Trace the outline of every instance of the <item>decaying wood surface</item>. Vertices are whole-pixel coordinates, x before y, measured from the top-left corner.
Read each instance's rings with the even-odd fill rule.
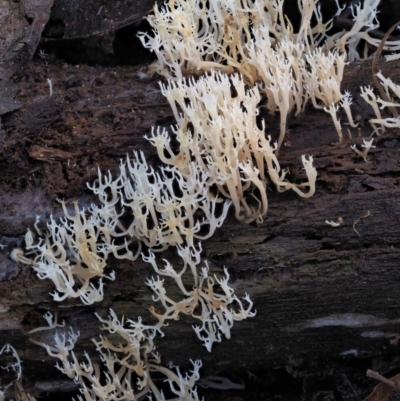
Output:
[[[387,370],[400,367],[397,342],[400,337],[399,299],[400,221],[400,140],[398,131],[390,130],[376,140],[366,162],[350,149],[351,143],[361,146],[362,140],[355,128],[339,146],[330,115],[309,107],[303,115],[289,118],[289,138],[279,157],[282,166],[290,169],[292,181],[304,178],[300,160],[302,154],[313,155],[318,174],[317,191],[314,197],[304,200],[291,193],[278,194],[273,186],[268,187],[269,211],[263,223],[247,225],[236,221],[232,215],[211,239],[203,242],[204,256],[216,274],[227,266],[237,293],[242,296],[246,291],[254,299],[257,316],[234,326],[232,338],[216,345],[212,353],[206,352],[192,330],[193,321],[184,317],[165,329],[165,336],[156,342],[163,360],[189,367],[189,358],[203,360],[203,376],[218,375],[246,385],[245,391],[204,392],[207,400],[220,399],[257,400],[276,393],[291,399],[340,394],[343,400],[357,400],[374,385],[364,377],[366,369]],[[81,333],[77,353],[92,349],[90,338],[99,334],[99,324],[92,312],[105,315],[110,307],[132,319],[142,316],[152,321],[147,308],[152,305],[151,294],[144,282],[152,273],[140,259],[135,262],[110,261],[108,268],[116,271],[116,282],[106,283],[104,302],[89,308],[74,300],[56,304],[51,298],[52,283],[38,279],[30,268],[13,262],[9,256],[11,250],[22,244],[27,227],[32,227],[37,214],[44,223],[51,213],[56,217],[62,214],[57,198],[77,200],[83,207],[96,200],[85,185],[97,177],[97,169],[117,171],[120,159],[136,150],[142,150],[153,165],[159,164],[154,148],[142,137],[154,127],[174,124],[171,110],[159,90],[157,78],[138,79],[139,67],[69,65],[65,63],[48,64],[39,57],[25,69],[13,99],[20,107],[3,113],[0,135],[0,243],[6,246],[0,252],[0,343],[12,343],[23,360],[26,389],[37,395],[69,390],[74,387],[53,367],[55,362],[40,348],[30,343],[28,331],[43,324],[42,313],[52,311]],[[372,84],[371,62],[349,64],[341,90],[350,90],[355,98],[355,110],[363,123],[361,134],[364,138],[372,132],[368,122],[369,110],[357,95],[359,86]],[[379,63],[378,68],[396,82],[400,82],[400,62]],[[262,113],[268,133],[277,137],[279,122],[277,117]],[[169,249],[162,256],[176,264],[180,263],[174,251]],[[332,227],[324,221],[344,219],[340,227]],[[47,79],[51,79],[54,93],[50,97]]]

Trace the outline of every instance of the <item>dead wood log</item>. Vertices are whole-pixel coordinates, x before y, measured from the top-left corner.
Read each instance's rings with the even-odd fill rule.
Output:
[[[258,316],[234,326],[232,339],[217,345],[211,354],[205,352],[191,328],[192,320],[183,319],[165,330],[166,336],[157,343],[164,360],[187,366],[189,358],[204,360],[204,375],[221,375],[246,382],[246,391],[235,394],[241,399],[257,399],[258,394],[271,394],[271,386],[283,379],[293,384],[298,394],[315,395],[317,390],[308,384],[311,376],[324,383],[324,391],[338,391],[344,388],[352,395],[364,390],[366,368],[389,369],[398,363],[396,349],[400,332],[398,284],[400,229],[400,174],[398,132],[392,130],[377,139],[366,163],[350,149],[350,144],[362,142],[356,129],[341,145],[332,145],[337,139],[330,117],[323,112],[308,108],[305,114],[289,120],[291,146],[282,149],[280,157],[283,167],[288,167],[294,180],[302,178],[300,154],[313,155],[319,176],[316,195],[304,201],[292,193],[277,194],[272,186],[268,188],[269,210],[267,217],[261,224],[243,225],[230,216],[214,237],[203,244],[204,254],[217,274],[226,265],[238,294],[248,292],[255,301]],[[50,310],[82,333],[77,353],[91,348],[89,339],[99,333],[99,325],[92,312],[104,314],[110,306],[118,313],[134,318],[140,315],[150,319],[147,309],[152,303],[151,294],[143,282],[151,273],[147,265],[139,260],[133,263],[111,261],[110,267],[116,271],[117,280],[106,285],[104,302],[92,307],[84,307],[77,301],[56,303],[51,300],[52,283],[38,280],[29,267],[16,264],[9,257],[9,252],[22,243],[26,228],[33,225],[36,215],[61,214],[56,198],[77,200],[84,205],[94,200],[84,184],[96,177],[98,167],[116,172],[120,158],[134,150],[142,149],[152,163],[158,164],[156,153],[143,136],[154,125],[168,125],[174,123],[169,107],[160,94],[156,79],[138,80],[136,68],[110,68],[64,65],[59,68],[39,62],[31,65],[19,84],[16,99],[23,105],[20,109],[4,116],[3,127],[5,136],[1,154],[0,228],[1,242],[5,247],[0,253],[0,334],[2,343],[12,343],[24,361],[24,372],[29,390],[38,395],[60,390],[67,382],[53,367],[54,361],[40,348],[30,344],[28,331],[42,324],[41,314]],[[373,83],[369,61],[348,65],[342,89],[357,93],[359,86]],[[400,81],[400,63],[381,63],[378,67],[395,81]],[[363,137],[369,134],[368,109],[355,95],[359,114],[364,124],[361,131]],[[278,133],[279,122],[275,116],[264,115],[268,133]],[[180,263],[173,250],[168,250],[164,256],[173,263]],[[233,396],[229,393],[208,393],[208,399]],[[339,227],[331,227],[324,220],[344,221]],[[53,80],[53,96],[49,96],[47,77]]]

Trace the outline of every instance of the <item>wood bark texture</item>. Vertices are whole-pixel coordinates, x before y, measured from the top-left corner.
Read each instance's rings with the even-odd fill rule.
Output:
[[[366,162],[349,148],[354,143],[359,147],[372,130],[368,122],[372,112],[357,94],[360,86],[372,84],[371,62],[365,61],[346,66],[342,90],[350,90],[362,125],[360,130],[351,129],[341,144],[335,144],[337,137],[329,115],[310,106],[301,116],[289,118],[289,137],[279,156],[281,166],[289,169],[291,180],[300,182],[305,176],[300,160],[302,154],[313,155],[318,174],[316,195],[309,199],[301,199],[293,193],[278,193],[272,185],[268,187],[269,211],[263,223],[246,225],[235,220],[232,213],[213,237],[203,243],[204,256],[209,262],[213,273],[221,274],[226,266],[237,295],[249,294],[255,303],[257,317],[235,324],[231,339],[216,345],[212,353],[207,354],[190,326],[195,322],[185,317],[165,328],[165,336],[157,341],[157,348],[164,360],[190,368],[189,359],[203,359],[203,376],[218,375],[246,385],[244,390],[202,390],[206,399],[256,400],[275,395],[288,400],[310,399],[357,400],[366,395],[375,383],[365,377],[365,369],[388,371],[399,367],[400,309],[399,285],[400,235],[400,143],[398,130],[389,130],[375,140]],[[132,319],[142,316],[151,321],[148,309],[154,303],[144,280],[153,274],[148,265],[139,259],[135,262],[111,260],[108,269],[116,271],[116,281],[106,284],[104,302],[90,307],[83,306],[78,299],[56,304],[48,293],[54,290],[51,282],[39,280],[30,267],[16,263],[9,258],[11,250],[22,245],[26,229],[33,226],[37,214],[44,223],[51,216],[62,216],[61,208],[56,199],[77,200],[82,207],[97,200],[85,186],[97,177],[97,170],[117,172],[120,159],[141,149],[154,167],[159,164],[155,149],[143,136],[154,126],[169,127],[174,122],[170,107],[159,91],[158,77],[139,79],[138,71],[145,66],[102,66],[74,65],[57,61],[51,64],[39,56],[30,61],[32,54],[21,70],[15,90],[3,96],[0,138],[0,243],[5,246],[0,252],[0,344],[11,343],[22,358],[26,390],[42,396],[75,389],[54,367],[55,361],[41,348],[30,343],[28,331],[43,324],[42,314],[49,310],[81,333],[76,350],[80,356],[84,350],[95,353],[90,338],[101,333],[94,311],[105,316],[109,308]],[[379,61],[378,68],[395,82],[400,82],[400,63]],[[266,133],[278,137],[279,117],[261,113],[266,123]],[[162,255],[173,264],[181,263],[171,248]],[[330,227],[325,220],[344,221],[339,227]],[[50,97],[47,79],[51,79],[54,93]],[[13,80],[6,73],[3,89]]]

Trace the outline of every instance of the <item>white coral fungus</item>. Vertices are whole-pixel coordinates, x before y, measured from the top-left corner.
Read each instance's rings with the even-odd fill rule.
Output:
[[[0,349],[0,355],[12,354],[11,355],[13,359],[14,357],[15,361],[14,362],[10,362],[4,365],[1,365],[0,368],[8,371],[11,370],[15,372],[16,376],[16,380],[20,380],[22,371],[21,365],[21,361],[17,352],[14,347],[13,347],[9,344],[4,344]],[[0,398],[2,393],[0,386]],[[5,383],[0,383],[3,384]]]
[[[233,288],[228,285],[229,275],[226,269],[223,270],[226,277],[210,276],[207,261],[201,263],[201,243],[197,248],[177,247],[178,253],[184,264],[178,271],[165,259],[163,268],[158,267],[154,254],[150,252],[148,256],[142,255],[143,260],[151,264],[153,268],[159,276],[148,279],[147,284],[155,293],[154,301],[160,301],[164,309],[162,313],[151,307],[150,311],[159,321],[158,325],[163,326],[169,320],[178,320],[181,314],[188,315],[200,321],[200,325],[193,326],[198,337],[204,344],[207,350],[211,352],[213,343],[222,341],[222,335],[229,339],[234,321],[240,321],[256,315],[252,310],[253,303],[247,293],[242,301],[235,295]],[[182,300],[174,301],[167,293],[164,283],[160,276],[173,278],[184,297]],[[190,288],[184,284],[184,280],[189,280],[184,276],[189,276]]]
[[[380,0],[367,0],[357,5],[350,5],[354,23],[350,31],[332,32],[333,19],[347,7],[340,8],[337,0],[337,14],[324,23],[318,0],[298,0],[298,6],[301,18],[297,33],[283,11],[284,0],[243,1],[239,0],[192,0],[169,0],[162,6],[155,5],[153,12],[147,18],[153,30],[152,34],[142,33],[138,35],[144,46],[155,53],[157,61],[149,67],[148,73],[158,73],[172,80],[180,80],[187,75],[199,75],[212,70],[231,74],[238,71],[251,86],[257,83],[265,96],[268,109],[272,112],[279,111],[281,119],[281,130],[278,145],[278,152],[284,137],[288,113],[295,108],[297,113],[303,110],[310,97],[315,107],[321,107],[316,100],[322,101],[322,107],[329,107],[341,141],[341,128],[332,107],[341,99],[340,88],[345,61],[353,61],[368,57],[370,45],[378,47],[381,40],[372,37],[369,32],[375,30],[379,25],[376,18]],[[387,41],[383,49],[394,52],[400,50],[400,41]],[[399,58],[399,53],[386,57],[392,59]]]
[[[195,240],[209,238],[225,219],[230,203],[226,202],[219,208],[217,198],[211,196],[208,190],[207,175],[200,167],[189,163],[190,178],[188,179],[175,167],[166,166],[158,172],[148,165],[142,153],[136,154],[133,160],[127,158],[126,163],[121,163],[119,176],[113,181],[111,174],[103,175],[99,172],[98,180],[90,187],[102,202],[101,206],[93,205],[87,210],[79,210],[78,204],[74,202],[74,213],[69,212],[64,202],[61,202],[65,217],[57,221],[51,216],[44,234],[35,223],[38,239],[29,229],[25,236],[26,254],[18,248],[12,252],[13,260],[32,265],[40,279],[51,278],[57,290],[52,295],[55,301],[78,297],[87,305],[103,300],[103,278],[114,279],[114,272],[106,275],[104,271],[109,254],[118,259],[136,260],[141,250],[141,242],[156,251],[161,251],[170,246],[181,244],[185,241],[189,246],[193,246]],[[128,215],[129,224],[126,228],[121,221],[124,210]],[[132,253],[131,244],[136,244],[136,252]],[[97,284],[92,281],[97,277]],[[217,209],[221,210],[219,216]]]
[[[358,150],[355,144],[350,146],[351,149],[364,159],[364,161],[368,163],[367,156],[371,148],[373,148],[377,147],[372,145],[373,141],[373,137],[370,141],[365,141],[367,140],[363,139],[363,144],[361,145],[364,150],[362,151]]]
[[[258,110],[257,106],[260,100],[260,95],[257,87],[247,90],[243,79],[237,74],[227,75],[223,73],[211,72],[209,76],[202,77],[197,80],[192,79],[177,81],[169,81],[167,85],[161,85],[162,92],[172,107],[177,124],[172,130],[179,144],[178,152],[171,150],[171,139],[166,130],[153,130],[151,136],[147,137],[157,149],[159,157],[163,162],[179,169],[189,182],[193,173],[187,169],[189,165],[206,171],[210,185],[215,185],[220,193],[232,201],[235,208],[235,214],[238,219],[248,222],[263,219],[267,213],[268,203],[266,193],[267,176],[275,184],[280,192],[291,189],[303,197],[312,196],[315,190],[316,171],[312,165],[312,158],[301,157],[309,181],[298,185],[287,182],[285,177],[286,172],[282,171],[275,153],[277,146],[271,144],[270,137],[266,138],[264,132],[264,123],[259,127],[257,121]],[[244,195],[250,191],[257,202],[256,207],[249,205]],[[310,188],[306,193],[299,189],[304,187]]]
[[[136,321],[128,319],[118,319],[114,311],[110,310],[108,319],[104,319],[95,314],[103,325],[101,329],[112,334],[112,340],[104,336],[92,340],[100,356],[101,362],[93,362],[88,353],[84,353],[84,361],[79,361],[73,349],[80,334],[71,329],[66,333],[54,335],[54,345],[50,345],[37,340],[30,340],[33,342],[44,347],[49,355],[58,359],[57,368],[79,385],[79,401],[102,401],[137,400],[146,395],[153,395],[157,401],[168,401],[161,390],[156,385],[153,376],[164,376],[174,397],[169,400],[194,401],[200,401],[194,383],[200,378],[199,371],[202,365],[200,360],[192,361],[193,369],[190,373],[182,374],[178,367],[172,369],[162,366],[160,357],[155,351],[154,338],[158,331],[156,327],[143,324],[140,318]]]
[[[155,5],[151,14],[147,18],[153,30],[152,34],[142,33],[138,35],[144,46],[155,53],[157,60],[150,68],[149,73],[156,72],[171,79],[180,79],[184,76],[208,72],[212,69],[228,73],[240,72],[251,85],[257,80],[259,73],[257,66],[251,62],[248,45],[253,43],[257,50],[268,52],[270,48],[287,41],[302,46],[308,54],[319,48],[324,52],[334,51],[345,52],[348,62],[368,57],[367,44],[378,47],[381,40],[372,37],[369,33],[379,27],[376,17],[380,0],[366,0],[350,7],[354,23],[351,30],[332,33],[333,18],[324,22],[322,16],[318,0],[299,0],[298,5],[301,18],[299,31],[295,32],[291,23],[283,12],[283,0],[244,1],[240,0],[195,0],[191,1],[181,0],[168,0],[163,6]],[[400,50],[400,41],[387,41],[384,46],[385,50],[394,52]],[[341,14],[346,7],[341,8],[337,2],[337,11],[335,17]],[[387,56],[387,59],[394,59],[400,55]],[[264,40],[259,40],[260,32]],[[361,55],[360,48],[364,51]]]
[[[79,210],[78,204],[74,202],[74,212],[70,214],[65,203],[61,202],[65,216],[57,221],[51,216],[44,233],[38,227],[38,218],[35,225],[37,234],[42,233],[43,235],[36,237],[29,229],[25,236],[26,255],[20,252],[13,252],[14,259],[23,263],[31,264],[40,279],[52,279],[57,291],[52,294],[55,301],[61,301],[67,298],[80,298],[86,305],[101,301],[103,297],[103,278],[114,280],[114,272],[106,275],[104,271],[107,259],[110,253],[120,257],[121,249],[125,258],[133,260],[137,257],[128,248],[128,242],[118,246],[114,246],[111,234],[118,220],[116,215],[98,207]],[[96,285],[91,280],[96,277],[100,277]]]
[[[381,111],[387,107],[392,108],[400,107],[400,85],[396,84],[389,78],[384,77],[382,73],[378,72],[376,75],[380,80],[380,82],[384,90],[384,94],[387,100],[385,100],[375,95],[371,87],[361,87],[361,95],[364,99],[373,109],[376,116],[377,117],[370,120],[371,125],[375,128],[374,133],[385,132],[385,127],[390,128],[400,128],[400,118],[394,110],[393,113],[396,116],[383,118]],[[376,125],[380,125],[379,129]]]
[[[148,165],[143,153],[135,153],[132,160],[128,157],[125,163],[121,163],[119,176],[113,181],[107,176],[103,177],[99,172],[99,179],[91,188],[106,206],[108,202],[106,189],[110,187],[112,200],[119,197],[122,206],[128,214],[131,221],[128,227],[124,228],[120,224],[118,232],[114,232],[112,235],[137,238],[154,251],[161,251],[169,247],[181,244],[185,241],[191,247],[196,239],[206,239],[212,236],[216,229],[222,225],[229,207],[229,202],[222,204],[220,216],[217,215],[217,207],[218,199],[210,195],[208,189],[208,175],[201,167],[191,163],[184,164],[189,175],[185,176],[174,166],[164,166],[158,172]],[[103,180],[107,180],[107,185],[102,184]]]

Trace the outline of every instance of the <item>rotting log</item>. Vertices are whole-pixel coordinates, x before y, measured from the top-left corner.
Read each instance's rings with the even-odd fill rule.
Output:
[[[255,302],[257,317],[234,325],[232,338],[216,345],[212,353],[206,352],[192,330],[193,321],[183,318],[165,329],[165,336],[156,342],[164,360],[188,367],[189,358],[203,360],[204,375],[219,375],[247,385],[245,391],[221,392],[208,390],[207,399],[265,399],[266,395],[280,394],[287,399],[309,399],[323,392],[346,395],[348,400],[355,400],[371,388],[372,383],[364,378],[366,369],[388,370],[399,366],[397,343],[400,333],[398,282],[400,231],[400,163],[398,131],[390,130],[376,140],[366,162],[350,150],[350,144],[362,144],[356,129],[339,145],[332,144],[337,140],[332,122],[327,114],[309,107],[304,114],[289,120],[290,136],[279,157],[282,166],[290,169],[292,180],[301,180],[303,176],[300,159],[301,154],[313,155],[318,174],[317,191],[312,198],[304,200],[291,193],[277,193],[273,186],[268,187],[269,211],[263,223],[247,225],[237,222],[231,215],[212,238],[203,243],[204,257],[208,259],[213,272],[222,273],[223,266],[227,266],[238,295],[248,292]],[[53,366],[55,362],[43,350],[28,341],[28,331],[43,324],[42,313],[50,310],[82,333],[76,348],[79,354],[91,348],[90,338],[99,334],[99,324],[92,312],[106,314],[108,307],[133,319],[139,316],[150,319],[147,309],[153,302],[144,280],[153,273],[143,261],[130,262],[110,261],[109,265],[116,273],[116,282],[106,283],[104,302],[92,307],[82,306],[79,301],[56,303],[51,300],[52,283],[38,279],[29,267],[17,264],[8,258],[10,251],[21,244],[27,227],[32,227],[37,214],[45,221],[51,215],[60,216],[60,207],[55,198],[78,200],[83,207],[96,200],[85,187],[97,177],[97,169],[117,171],[119,159],[135,150],[143,150],[152,164],[157,165],[156,152],[143,137],[155,125],[168,126],[174,122],[169,106],[160,94],[156,78],[139,80],[136,68],[123,67],[51,66],[39,62],[31,65],[19,84],[16,98],[22,105],[20,109],[3,116],[4,137],[1,155],[0,227],[1,243],[6,246],[0,253],[0,342],[13,344],[22,358],[27,390],[37,395],[72,389],[69,383]],[[363,62],[350,64],[346,69],[342,89],[356,93],[359,86],[372,84],[371,63]],[[369,110],[354,94],[363,125],[360,132],[364,138],[372,131],[367,122]],[[400,63],[381,63],[378,68],[395,81],[400,82]],[[278,133],[279,118],[264,114],[268,134]],[[172,249],[161,256],[179,265],[179,260]],[[324,221],[344,219],[340,227],[332,227]],[[48,76],[53,80],[53,96],[49,97]]]

